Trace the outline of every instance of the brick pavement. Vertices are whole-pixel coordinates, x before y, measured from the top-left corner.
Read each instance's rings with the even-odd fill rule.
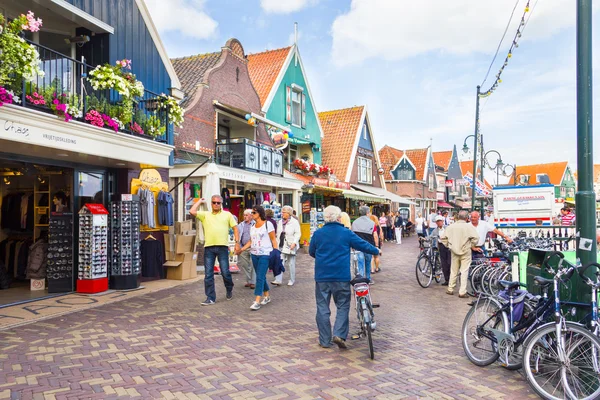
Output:
[[[420,288],[415,280],[414,266],[417,250],[415,238],[410,238],[401,245],[385,244],[381,273],[374,276],[373,297],[382,307],[376,310],[378,325],[374,337],[376,360],[370,361],[365,340],[349,341],[350,350],[322,349],[317,344],[311,258],[299,254],[297,286],[273,288],[273,302],[257,312],[248,310],[253,297],[250,290],[243,287],[243,276],[235,274],[235,299],[226,302],[224,289],[219,277],[217,305],[209,307],[198,306],[204,298],[201,282],[149,294],[0,332],[0,398],[26,399],[139,398],[183,399],[188,398],[253,399],[305,398],[309,399],[354,398],[396,399],[405,398],[470,399],[510,399],[535,398],[520,374],[495,366],[480,368],[473,365],[464,357],[459,337],[462,320],[468,308],[467,301],[445,295],[442,287]]]

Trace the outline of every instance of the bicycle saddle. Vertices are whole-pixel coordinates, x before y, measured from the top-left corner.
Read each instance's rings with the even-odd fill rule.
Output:
[[[369,284],[370,283],[370,279],[367,278],[360,275],[356,275],[354,279],[350,281],[351,285],[353,286],[359,283],[365,283]]]
[[[507,290],[518,288],[520,285],[521,284],[517,281],[509,281],[501,280],[497,282]]]
[[[554,280],[541,277],[542,276],[535,276],[534,279],[535,282],[542,287],[546,287],[554,283]]]

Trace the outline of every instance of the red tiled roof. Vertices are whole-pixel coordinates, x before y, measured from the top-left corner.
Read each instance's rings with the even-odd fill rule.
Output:
[[[441,167],[446,171],[448,171],[449,165],[452,158],[453,151],[451,149],[450,151],[446,151],[432,152],[432,153],[434,160],[434,164]]]
[[[250,54],[247,56],[248,60],[248,68],[251,80],[260,98],[261,106],[263,106],[275,82],[292,47],[266,51],[261,53]]]
[[[217,65],[220,59],[222,53],[220,52],[213,53],[201,54],[180,58],[170,59],[179,79],[186,97],[181,104],[184,109],[194,98],[197,87],[203,82],[207,72]]]
[[[345,180],[348,170],[354,145],[361,122],[364,106],[358,106],[350,108],[321,112],[318,114],[323,131],[322,148],[322,164],[328,166],[333,169],[334,173],[339,180]]]
[[[568,165],[567,160],[562,162],[540,164],[521,166],[517,166],[515,174],[517,175],[521,174],[530,176],[529,183],[530,184],[534,185],[539,183],[536,178],[537,174],[547,174],[551,184],[557,185],[561,185],[564,174]]]
[[[394,180],[391,171],[405,153],[416,169],[416,173],[415,174],[416,180],[423,180],[427,161],[428,148],[420,149],[414,149],[402,151],[386,145],[379,152],[380,159],[385,172],[385,180]]]

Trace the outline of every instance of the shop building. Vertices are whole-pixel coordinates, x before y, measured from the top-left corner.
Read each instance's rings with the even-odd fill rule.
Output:
[[[176,220],[181,221],[189,218],[188,211],[195,201],[218,193],[224,197],[224,207],[241,220],[244,208],[267,202],[278,213],[281,204],[289,204],[297,208],[302,183],[284,170],[284,154],[287,147],[290,128],[266,118],[258,95],[249,76],[248,59],[240,42],[231,38],[219,52],[191,56],[172,60],[186,95],[183,105],[186,111],[183,127],[178,129],[175,136],[176,153],[175,166],[170,172],[171,186],[178,185],[176,191]],[[207,158],[212,158],[210,163],[200,166]]]
[[[575,197],[576,185],[575,178],[567,161],[561,162],[540,164],[517,166],[515,170],[516,184],[521,185],[528,185],[551,184],[555,185],[555,199],[559,202],[575,205]]]
[[[110,201],[118,195],[130,193],[131,177],[139,175],[144,166],[150,164],[165,176],[172,164],[173,132],[166,114],[149,105],[157,102],[161,93],[179,96],[179,83],[143,0],[41,1],[0,1],[0,10],[9,20],[31,11],[44,22],[39,32],[24,31],[24,40],[39,53],[43,74],[28,82],[19,77],[5,84],[20,101],[0,106],[1,144],[0,162],[2,211],[0,218],[0,260],[4,273],[1,280],[0,306],[80,289],[82,278],[88,279],[94,271],[82,270],[81,263],[90,247],[80,237],[80,224],[90,229],[101,219],[106,232],[108,220],[101,208],[109,209]],[[87,78],[96,66],[122,59],[130,60],[131,71],[146,89],[133,109],[133,121],[129,124],[112,128],[93,126],[85,117],[92,109],[108,116],[122,98],[114,89],[94,90]],[[67,98],[82,113],[68,122],[51,107],[55,98]],[[134,121],[143,128],[151,115],[155,116],[156,127],[160,124],[164,133],[154,138],[131,130]],[[92,218],[92,211],[84,215],[79,213],[89,202],[102,205],[97,211],[106,217]],[[103,253],[103,277],[108,278],[111,273],[107,253]],[[35,247],[35,268],[31,269],[28,260]],[[107,246],[108,235],[99,245]],[[37,280],[34,289],[31,279]]]
[[[404,219],[414,221],[418,213],[425,215],[432,209],[437,209],[437,187],[436,170],[431,147],[420,149],[401,150],[385,145],[379,152],[383,165],[384,177],[390,191],[400,196],[410,199],[415,204],[402,207],[399,210]]]
[[[451,210],[457,208],[456,201],[466,195],[466,189],[464,183],[463,176],[457,154],[456,145],[452,150],[448,151],[432,152],[436,169],[437,187],[437,205],[439,209],[444,209]]]

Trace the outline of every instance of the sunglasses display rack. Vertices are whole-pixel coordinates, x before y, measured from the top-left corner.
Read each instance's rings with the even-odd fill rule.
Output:
[[[134,289],[139,287],[139,278],[141,271],[140,233],[141,213],[139,195],[117,195],[110,204],[110,227],[111,235],[110,258],[110,288],[119,290]]]
[[[84,293],[98,293],[108,290],[108,212],[104,206],[100,204],[85,204],[79,212],[79,246],[78,269],[77,292]]]
[[[73,261],[73,213],[67,213],[51,212],[49,220],[49,233],[48,242],[47,265],[46,269],[48,282],[48,293],[60,293],[73,291],[73,272],[74,268]]]

